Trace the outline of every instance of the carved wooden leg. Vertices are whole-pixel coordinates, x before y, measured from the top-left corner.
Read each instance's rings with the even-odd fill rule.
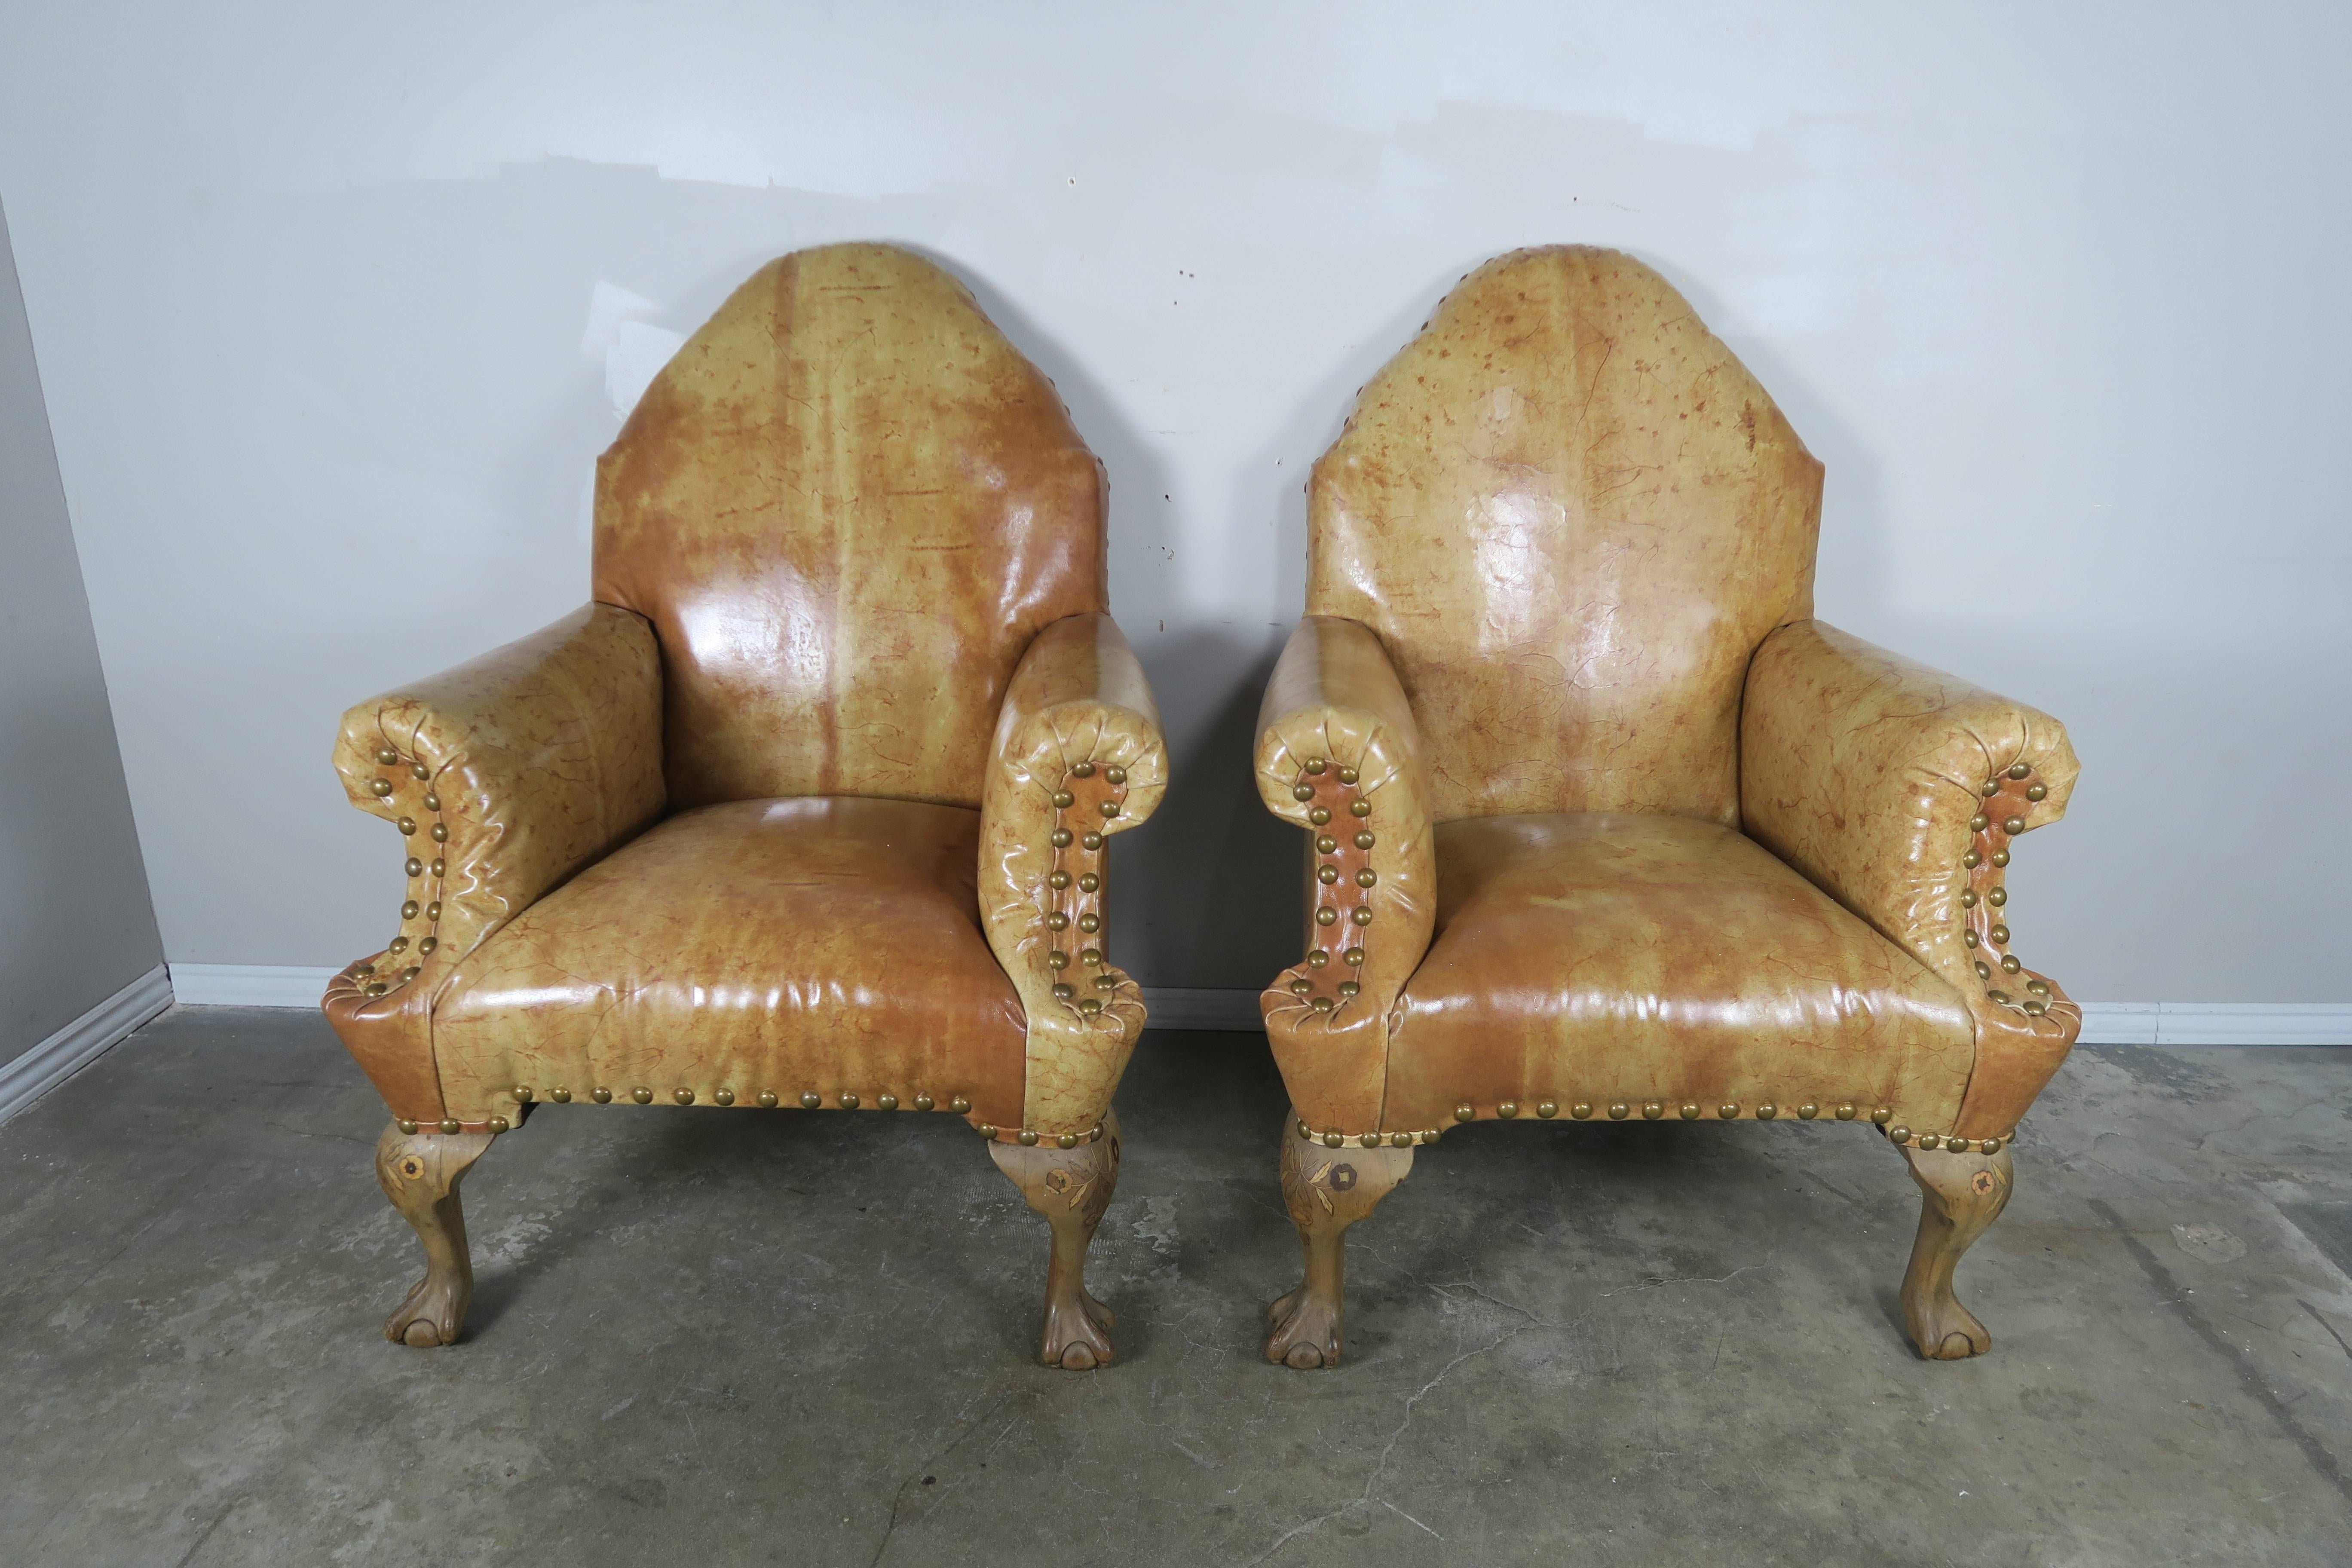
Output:
[[[1901,1147],[1923,1194],[1921,1218],[1901,1290],[1901,1302],[1908,1329],[1923,1357],[1955,1360],[1986,1352],[1991,1347],[1988,1330],[1954,1297],[1954,1271],[1962,1255],[2002,1212],[2014,1184],[2012,1155],[2006,1146],[1992,1155]]]
[[[1000,1169],[1018,1186],[1028,1205],[1045,1216],[1053,1230],[1041,1357],[1045,1364],[1069,1370],[1087,1370],[1107,1365],[1114,1359],[1108,1332],[1114,1315],[1087,1292],[1083,1279],[1087,1247],[1115,1191],[1120,1159],[1119,1130],[1116,1113],[1105,1110],[1102,1137],[1066,1150],[1042,1143],[1034,1148],[992,1141],[989,1150]]]
[[[470,1301],[473,1279],[458,1189],[463,1175],[493,1142],[493,1133],[402,1132],[396,1121],[384,1131],[376,1151],[376,1173],[387,1197],[416,1231],[426,1255],[426,1271],[384,1326],[387,1339],[414,1347],[427,1348],[455,1343]]]
[[[1411,1171],[1414,1152],[1412,1147],[1331,1148],[1298,1136],[1299,1117],[1294,1109],[1286,1121],[1281,1159],[1281,1182],[1286,1206],[1301,1237],[1305,1276],[1302,1286],[1272,1303],[1268,1310],[1274,1327],[1265,1346],[1267,1360],[1298,1369],[1336,1367],[1340,1360],[1344,1287],[1344,1231],[1373,1208]]]

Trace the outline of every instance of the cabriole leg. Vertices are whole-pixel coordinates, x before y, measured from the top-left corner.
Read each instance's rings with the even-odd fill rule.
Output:
[[[999,1168],[1017,1185],[1028,1205],[1045,1216],[1053,1230],[1041,1357],[1045,1364],[1069,1370],[1087,1370],[1109,1364],[1114,1355],[1108,1331],[1115,1321],[1113,1314],[1086,1291],[1083,1276],[1088,1245],[1115,1192],[1120,1160],[1119,1130],[1115,1112],[1105,1110],[1100,1138],[1065,1150],[1042,1143],[1034,1148],[992,1141],[989,1150]]]
[[[1990,1155],[1901,1147],[1923,1196],[1920,1222],[1902,1288],[1901,1302],[1907,1327],[1923,1357],[1952,1361],[1987,1352],[1990,1347],[1990,1332],[1953,1293],[1954,1272],[1962,1255],[2002,1212],[2013,1188],[2013,1161],[2008,1146]]]
[[[1268,1361],[1298,1369],[1336,1367],[1340,1360],[1344,1288],[1344,1232],[1365,1216],[1412,1168],[1413,1147],[1329,1148],[1298,1135],[1299,1117],[1294,1109],[1282,1134],[1281,1183],[1287,1208],[1301,1238],[1305,1278],[1300,1287],[1272,1303],[1268,1312],[1274,1326],[1265,1349]]]
[[[426,1254],[426,1271],[384,1326],[387,1339],[414,1347],[427,1348],[455,1343],[470,1301],[474,1283],[457,1184],[493,1141],[493,1133],[402,1132],[396,1121],[384,1131],[376,1151],[376,1173],[386,1196],[415,1230]]]

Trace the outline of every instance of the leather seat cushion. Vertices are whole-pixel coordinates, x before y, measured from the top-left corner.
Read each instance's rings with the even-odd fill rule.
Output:
[[[621,1101],[641,1087],[665,1104],[686,1088],[705,1106],[724,1088],[744,1107],[770,1089],[788,1107],[813,1091],[830,1108],[853,1092],[864,1109],[892,1093],[904,1110],[927,1092],[943,1111],[956,1094],[970,1098],[973,1121],[1020,1126],[1025,1058],[1024,1009],[980,931],[976,889],[980,813],[968,808],[877,799],[806,796],[705,806],[667,819],[530,906],[456,969],[434,1009],[435,1059],[453,1116],[504,1114],[519,1084],[544,1101],[559,1086],[583,1102],[601,1085]]]
[[[1590,1102],[1602,1117],[1610,1104],[1699,1104],[1709,1120],[1728,1101],[1750,1115],[1764,1102],[1790,1116],[1799,1105],[1892,1107],[1914,1128],[1950,1127],[1973,1066],[1974,1029],[1961,998],[1940,978],[1749,838],[1713,822],[1670,816],[1602,813],[1507,816],[1454,821],[1435,829],[1439,892],[1435,938],[1402,995],[1391,1041],[1382,1130],[1450,1127],[1462,1102],[1490,1117],[1507,1100],[1532,1117],[1539,1101]]]

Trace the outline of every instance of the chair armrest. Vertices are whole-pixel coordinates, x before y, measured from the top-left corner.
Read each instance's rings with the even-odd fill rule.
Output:
[[[2005,1136],[2064,1058],[2081,1027],[2081,1013],[2057,985],[2011,954],[2003,875],[2014,837],[2061,817],[2080,768],[2063,726],[2047,715],[1914,663],[1818,621],[1788,624],[1767,637],[1749,668],[1742,712],[1740,804],[1745,831],[1955,986],[1977,1023],[1977,1058],[1955,1132],[1963,1137]]]
[[[1410,703],[1385,648],[1368,626],[1339,617],[1307,616],[1297,626],[1277,662],[1261,706],[1255,769],[1259,791],[1270,812],[1308,831],[1307,960],[1281,973],[1260,999],[1269,1038],[1296,1109],[1317,1130],[1360,1135],[1381,1130],[1391,1016],[1397,996],[1430,946],[1435,902],[1435,870],[1427,770]]]
[[[1000,710],[982,796],[979,891],[984,934],[1023,999],[1029,1037],[1023,1129],[998,1128],[994,1136],[1084,1134],[1101,1119],[1145,1019],[1140,989],[1107,958],[1108,838],[1149,818],[1167,785],[1166,749],[1158,711],[1139,662],[1110,615],[1085,614],[1056,620],[1036,634],[1013,672]]]
[[[333,759],[352,804],[401,827],[409,881],[397,933],[383,952],[348,966],[330,985],[323,1004],[331,1020],[400,1116],[423,1119],[440,1106],[429,1047],[431,997],[453,967],[498,929],[551,888],[646,827],[664,808],[660,661],[651,624],[630,611],[592,603],[542,630],[443,673],[353,707],[344,716]]]

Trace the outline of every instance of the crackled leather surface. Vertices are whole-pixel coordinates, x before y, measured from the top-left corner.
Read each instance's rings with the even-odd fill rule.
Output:
[[[1577,247],[1515,251],[1478,268],[1448,295],[1424,330],[1361,391],[1345,433],[1317,464],[1311,483],[1307,612],[1356,619],[1377,632],[1394,661],[1425,743],[1434,820],[1534,811],[1652,810],[1738,823],[1737,727],[1743,677],[1752,650],[1775,626],[1810,615],[1822,470],[1760,386],[1657,273],[1618,252]]]
[[[2008,952],[2008,910],[2000,873],[2011,837],[2062,817],[2080,767],[2063,728],[2049,716],[1893,654],[1815,620],[1782,627],[1759,651],[1748,678],[1742,742],[1742,808],[1748,832],[1943,976],[1967,1000],[1978,1027],[1977,1064],[1956,1131],[1968,1138],[2002,1135],[2013,1126],[2066,1056],[2081,1027],[2081,1013],[2047,977],[2021,968],[2005,974],[1996,966]],[[2039,1016],[1993,1000],[1996,990],[2022,998],[2034,980],[2049,987],[2050,1007]],[[1998,894],[2002,919],[1989,918]]]
[[[1255,775],[1268,809],[1307,831],[1306,959],[1279,974],[1261,997],[1268,1035],[1295,1104],[1322,1126],[1376,1127],[1388,1068],[1388,1009],[1427,945],[1436,900],[1425,764],[1413,713],[1386,653],[1370,629],[1351,621],[1311,615],[1301,621],[1280,656],[1262,703]],[[1352,982],[1361,990],[1343,995],[1339,985]],[[1375,878],[1370,889],[1360,885],[1360,872]]]
[[[1101,1121],[1146,1017],[1139,986],[1115,963],[1108,932],[1108,837],[1145,821],[1158,805],[1167,783],[1165,750],[1156,705],[1133,650],[1108,615],[1071,616],[1045,628],[1026,651],[1009,685],[992,742],[982,807],[979,894],[987,940],[1020,994],[1028,1022],[1024,1105],[1020,1121],[997,1124],[1049,1134],[1083,1131]]]
[[[1491,1117],[1498,1104],[1589,1103],[1696,1102],[1711,1119],[1728,1102],[1751,1114],[1759,1104],[1888,1107],[1913,1128],[1948,1128],[1967,1084],[1972,1052],[1972,1022],[1955,989],[1750,839],[1717,824],[1662,814],[1514,815],[1450,823],[1436,829],[1439,893],[1436,936],[1400,1001],[1382,1130],[1448,1127],[1463,1102]]]
[[[434,1031],[443,1093],[458,1121],[516,1115],[515,1087],[585,1102],[600,1086],[624,1103],[637,1088],[667,1105],[685,1089],[706,1106],[724,1089],[741,1108],[769,1090],[789,1106],[813,1091],[831,1109],[851,1093],[868,1110],[891,1094],[904,1110],[927,1093],[942,1111],[961,1094],[977,1121],[1012,1121],[1021,1111],[1025,1033],[1022,1002],[980,932],[975,889],[981,814],[966,808],[871,799],[809,797],[708,806],[670,818],[532,905],[455,969],[435,1010]]]
[[[384,910],[394,945],[337,975],[323,999],[329,1021],[398,1115],[436,1121],[445,1113],[433,1065],[430,1013],[433,996],[457,962],[558,882],[640,831],[663,810],[659,658],[646,619],[614,606],[589,605],[537,633],[445,672],[353,707],[344,716],[333,762],[353,805],[404,828],[400,842],[408,873],[402,907]],[[388,984],[383,995],[367,994],[375,980]]]
[[[2072,1045],[2079,1010],[2011,951],[2003,870],[2013,837],[2060,816],[2076,769],[2062,729],[2045,716],[1871,648],[1811,618],[1821,471],[1767,395],[1664,279],[1627,256],[1575,247],[1507,254],[1473,272],[1370,384],[1310,483],[1308,615],[1266,694],[1258,758],[1261,795],[1289,821],[1344,804],[1302,770],[1307,752],[1358,747],[1363,774],[1439,826],[1419,866],[1400,868],[1398,893],[1434,877],[1443,895],[1433,943],[1377,906],[1391,890],[1381,868],[1360,991],[1339,998],[1310,961],[1285,971],[1264,995],[1271,1041],[1299,1113],[1318,1130],[1418,1133],[1546,1094],[1741,1109],[1809,1102],[1895,1110],[1919,1132],[2004,1137]],[[1312,904],[1356,878],[1346,844],[1308,860]]]
[[[862,243],[801,251],[763,267],[693,336],[651,385],[598,468],[593,596],[646,615],[660,634],[667,689],[666,770],[673,805],[798,795],[865,795],[977,805],[997,708],[1017,660],[1039,629],[1068,615],[1107,610],[1103,476],[1049,382],[999,333],[953,277],[905,250]]]

